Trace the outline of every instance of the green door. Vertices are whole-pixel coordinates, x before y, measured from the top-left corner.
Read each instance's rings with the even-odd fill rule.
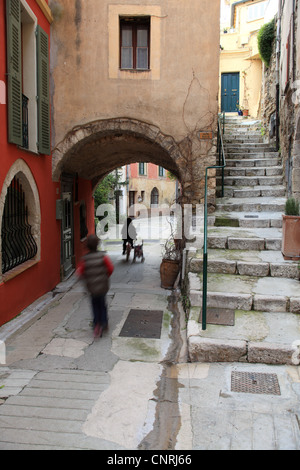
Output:
[[[221,108],[222,112],[238,112],[239,94],[239,85],[240,73],[223,73],[221,79]]]

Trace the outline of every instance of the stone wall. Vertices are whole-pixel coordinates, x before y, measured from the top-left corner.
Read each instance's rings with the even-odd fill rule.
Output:
[[[261,97],[262,95],[261,104],[261,110],[262,132],[266,140],[275,144],[276,141],[275,136],[270,137],[270,125],[271,117],[276,111],[276,41],[274,41],[273,46],[273,51],[269,68],[263,63],[263,75]]]
[[[283,161],[285,176],[285,182],[288,196],[300,197],[300,159],[298,142],[299,138],[299,99],[296,99],[295,90],[296,80],[300,78],[299,64],[297,57],[299,50],[299,44],[297,40],[299,29],[299,0],[296,4],[294,23],[295,27],[293,48],[294,54],[291,54],[290,61],[295,60],[290,66],[288,83],[285,88],[281,90],[280,105],[280,149]],[[284,25],[292,23],[293,19],[284,14],[284,9],[282,21]],[[281,47],[281,54],[285,53],[285,49],[286,45],[282,42]],[[285,77],[281,77],[281,83],[285,83]]]

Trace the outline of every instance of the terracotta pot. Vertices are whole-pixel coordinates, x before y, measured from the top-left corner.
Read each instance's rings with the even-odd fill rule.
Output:
[[[173,260],[163,259],[160,267],[161,283],[161,287],[167,289],[172,289],[179,273],[180,266],[178,261]]]
[[[248,116],[249,114],[249,110],[243,110],[243,116]]]
[[[300,260],[300,216],[291,216],[283,215],[282,240],[282,253],[285,259],[296,260]]]

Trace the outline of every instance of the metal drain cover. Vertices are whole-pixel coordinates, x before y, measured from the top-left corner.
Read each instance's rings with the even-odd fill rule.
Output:
[[[160,339],[161,334],[161,330],[163,315],[163,311],[155,310],[146,310],[132,309],[129,313],[127,318],[119,335],[119,336],[123,337],[144,338]]]
[[[231,391],[238,392],[251,393],[258,394],[281,395],[278,379],[276,374],[257,373],[249,372],[241,372],[233,371],[231,377]]]
[[[207,324],[221,325],[226,326],[234,326],[235,324],[235,310],[220,308],[213,308],[209,307],[208,309],[207,307],[207,318],[206,320]],[[202,322],[202,309],[200,314],[199,321],[200,322]]]

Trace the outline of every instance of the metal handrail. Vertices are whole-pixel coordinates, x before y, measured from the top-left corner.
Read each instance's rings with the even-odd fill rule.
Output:
[[[202,300],[202,330],[206,330],[207,316],[207,267],[208,263],[207,244],[207,220],[208,216],[207,205],[207,197],[208,169],[222,169],[222,182],[221,197],[224,197],[224,172],[226,165],[226,161],[223,141],[223,137],[225,126],[225,113],[220,114],[218,117],[218,145],[219,161],[219,165],[211,166],[206,167],[205,174],[205,191],[204,214],[204,233],[203,256],[203,277]]]

